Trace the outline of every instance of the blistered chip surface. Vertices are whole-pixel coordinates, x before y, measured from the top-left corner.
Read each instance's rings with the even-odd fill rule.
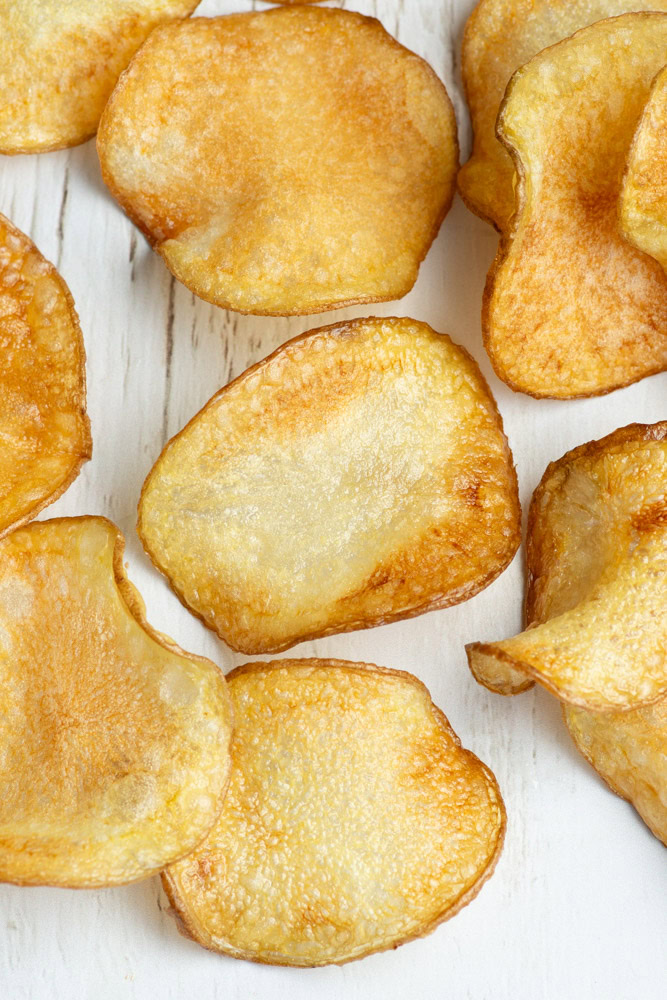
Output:
[[[375,625],[457,603],[474,595],[501,572],[518,548],[520,516],[514,468],[497,409],[474,361],[446,337],[410,319],[370,319],[347,322],[298,337],[219,392],[165,449],[145,482],[139,512],[139,533],[153,561],[165,573],[181,599],[235,648],[248,653],[280,650],[305,638]]]
[[[213,830],[194,853],[165,872],[165,885],[185,931],[206,947],[261,962],[306,966],[345,962],[425,934],[469,901],[492,871],[502,845],[505,810],[492,772],[462,746],[422,684],[410,675],[342,661],[288,660],[240,667],[228,677],[236,716],[231,783],[223,810]]]
[[[429,66],[386,33],[379,22],[352,12],[301,6],[183,22],[156,30],[123,76],[108,105],[101,123],[98,146],[104,179],[125,210],[156,247],[173,273],[198,295],[227,308],[258,314],[306,314],[346,304],[398,298],[407,292],[452,200],[458,158],[455,117],[447,93]]]
[[[29,520],[67,488],[91,453],[89,422],[85,410],[85,356],[80,327],[69,290],[53,266],[45,260],[29,239],[0,215],[0,538],[14,527]]]
[[[190,656],[146,624],[141,599],[124,575],[122,560],[123,541],[117,529],[103,518],[86,517],[48,521],[18,529],[0,543],[0,817],[0,880],[19,883],[87,887],[121,884],[151,874],[191,850],[209,830],[220,809],[230,770],[231,705],[222,674],[211,662]]]

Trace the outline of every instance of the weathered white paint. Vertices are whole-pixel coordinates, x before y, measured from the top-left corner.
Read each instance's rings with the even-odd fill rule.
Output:
[[[667,979],[667,880],[664,850],[627,804],[610,794],[572,748],[555,701],[539,690],[508,701],[478,688],[466,670],[463,643],[509,633],[519,626],[522,600],[522,563],[519,558],[491,588],[463,606],[378,629],[303,644],[288,655],[321,655],[366,660],[415,672],[427,685],[465,743],[493,767],[506,799],[510,822],[505,850],[495,875],[472,904],[428,938],[345,967],[303,971],[264,967],[211,955],[178,935],[156,878],[122,889],[88,892],[0,887],[0,996],[5,1000],[103,1000],[151,998],[374,1000],[449,998],[456,1000],[662,1000]],[[223,384],[292,336],[341,316],[365,315],[364,307],[320,317],[277,319],[238,316],[201,302],[174,280],[108,195],[100,178],[94,142],[70,151],[0,161],[0,208],[59,266],[74,295],[86,341],[94,456],[68,493],[44,514],[104,513],[125,531],[130,576],[147,600],[150,622],[173,635],[183,646],[214,659],[226,670],[241,661],[182,607],[144,555],[134,531],[136,503],[142,481],[165,441]],[[373,308],[376,314],[411,315],[449,333],[478,359],[499,403],[514,452],[525,504],[548,462],[572,446],[635,420],[650,422],[665,417],[667,376],[658,376],[604,398],[566,403],[533,400],[513,393],[494,377],[481,344],[479,313],[485,274],[496,247],[495,234],[457,201],[425,263],[414,291],[401,301]],[[463,153],[467,154],[469,128],[461,95],[458,61],[461,33],[473,0],[352,0],[342,4],[377,16],[401,41],[428,59],[446,83],[457,109]],[[198,12],[208,14],[248,9],[242,0],[205,0]]]

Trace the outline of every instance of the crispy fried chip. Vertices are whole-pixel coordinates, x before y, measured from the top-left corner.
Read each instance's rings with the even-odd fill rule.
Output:
[[[189,852],[210,829],[220,809],[230,771],[231,704],[223,676],[211,662],[188,654],[147,625],[142,600],[125,576],[122,563],[123,539],[116,527],[101,517],[56,519],[19,529],[0,542],[0,815],[0,880],[18,883],[87,887],[118,884],[144,877]]]
[[[0,215],[0,461],[0,538],[13,528],[28,521],[65,491],[91,453],[89,422],[85,410],[85,354],[78,320],[69,290],[53,266],[45,260],[28,238]]]
[[[285,660],[275,664],[257,663],[237,668],[228,677],[236,718],[229,794],[212,832],[192,855],[167,869],[163,881],[185,932],[206,947],[241,958],[281,965],[312,966],[347,962],[427,934],[472,899],[493,870],[501,849],[505,823],[504,807],[494,776],[474,755],[464,749],[443,715],[433,704],[425,687],[414,676],[369,665],[332,660]]]
[[[429,66],[386,33],[378,21],[347,11],[299,6],[260,12],[186,21],[156,30],[121,79],[102,117],[97,143],[104,178],[113,194],[163,257],[170,270],[196,294],[226,308],[257,314],[307,314],[348,304],[393,299],[406,294],[452,200],[458,157],[455,117],[447,93]]]
[[[517,212],[510,231],[503,239],[487,282],[483,312],[484,339],[497,375],[513,388],[537,396],[564,398],[599,394],[630,383],[667,367],[667,278],[658,264],[623,238],[618,223],[618,200],[626,160],[636,122],[647,98],[652,79],[664,63],[667,46],[667,14],[643,12],[598,22],[538,55],[512,77],[499,119],[497,131],[512,153],[518,169]]]
[[[529,591],[526,616],[530,627],[514,639],[469,647],[469,654],[498,660],[498,673],[506,664],[534,678],[565,701],[598,711],[623,710],[654,702],[667,691],[667,429],[667,422],[651,426],[633,425],[596,442],[581,446],[549,466],[534,496],[529,514],[528,549]]]
[[[520,516],[515,473],[497,409],[474,361],[446,337],[410,319],[365,319],[316,330],[295,339],[221,390],[165,449],[145,482],[139,509],[139,532],[148,553],[184,602],[235,649],[251,653],[281,650],[303,639],[381,624],[467,600],[489,583],[507,566],[518,546]]]
[[[458,184],[462,197],[471,210],[503,231],[507,229],[515,207],[514,184],[514,167],[510,156],[495,136],[496,119],[506,87],[513,73],[541,51],[595,21],[639,9],[666,11],[667,3],[643,2],[639,5],[625,0],[480,0],[467,22],[462,45],[462,74],[474,132],[472,156],[459,173]]]
[[[187,15],[196,7],[196,0],[40,0],[11,0],[0,5],[0,152],[12,154],[45,151],[74,145],[94,136],[104,106],[120,74],[153,28],[168,19]]]
[[[636,131],[631,148],[621,195],[621,224],[626,237],[640,249],[654,257],[667,271],[667,67],[655,79],[651,93]]]

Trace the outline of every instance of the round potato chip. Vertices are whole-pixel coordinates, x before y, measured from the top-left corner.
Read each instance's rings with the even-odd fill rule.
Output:
[[[0,347],[2,354],[0,369],[0,538],[14,528],[28,521],[62,494],[76,477],[83,463],[90,458],[91,446],[89,423],[85,410],[85,356],[81,332],[72,297],[65,283],[52,265],[46,261],[28,238],[0,214]]]
[[[0,153],[28,153],[57,149],[78,144],[94,135],[104,106],[121,72],[154,27],[168,19],[189,15],[197,4],[196,0],[39,0],[11,0],[0,5]]]
[[[142,229],[176,277],[202,298],[239,312],[284,315],[317,312],[349,304],[393,299],[406,294],[453,198],[458,153],[455,116],[444,87],[427,64],[393,39],[376,20],[339,9],[295,7],[169,24],[153,33],[121,79],[103,115],[97,141],[104,180],[132,220]]]
[[[425,687],[414,676],[369,665],[332,660],[285,660],[274,664],[256,663],[240,667],[227,676],[236,718],[229,792],[218,821],[204,842],[187,858],[167,868],[163,881],[185,932],[207,948],[259,962],[297,966],[313,966],[347,962],[427,934],[471,900],[494,869],[503,842],[505,810],[494,776],[474,755],[464,749],[443,715],[433,704]]]
[[[495,579],[512,559],[520,540],[520,513],[515,472],[497,408],[475,362],[448,338],[411,319],[364,319],[314,331],[294,339],[220,391],[166,447],[145,482],[139,507],[139,534],[151,559],[167,576],[180,599],[234,648],[247,653],[276,652],[304,639],[386,623],[467,600]]]
[[[515,171],[510,155],[495,136],[496,121],[505,90],[514,72],[542,50],[571,35],[578,30],[599,20],[638,9],[637,5],[627,0],[480,0],[467,21],[462,44],[462,75],[473,126],[474,139],[471,157],[459,172],[458,186],[467,207],[501,231],[506,231],[515,209],[514,181]],[[667,3],[645,2],[641,1],[641,9],[667,11]]]
[[[659,261],[667,271],[667,67],[656,77],[647,103],[636,130],[629,156],[621,196],[621,225],[624,233],[633,244]]]
[[[667,368],[667,278],[658,263],[632,246],[619,231],[618,206],[623,174],[636,123],[667,50],[667,14],[640,12],[597,22],[536,56],[512,77],[498,121],[498,134],[511,152],[518,170],[517,210],[488,277],[483,306],[483,329],[486,346],[497,375],[513,389],[538,397],[570,398],[605,393]]]
[[[230,772],[231,706],[223,675],[210,661],[187,654],[147,624],[142,600],[125,576],[122,563],[123,541],[119,531],[103,517],[84,517],[46,521],[18,529],[0,543],[0,815],[0,881],[92,888],[123,883],[147,876],[192,850],[211,827],[221,807]]]

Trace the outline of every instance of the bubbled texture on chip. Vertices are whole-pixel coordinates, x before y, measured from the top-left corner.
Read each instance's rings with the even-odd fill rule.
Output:
[[[446,337],[410,319],[366,319],[314,331],[292,341],[218,393],[166,448],[145,482],[139,509],[139,532],[147,551],[185,603],[235,648],[245,652],[277,651],[305,638],[379,624],[459,602],[473,596],[503,570],[518,547],[520,515],[514,469],[498,412],[475,363]]]
[[[208,831],[219,811],[230,773],[231,707],[223,676],[211,662],[188,655],[145,623],[141,599],[125,577],[122,565],[122,535],[104,518],[86,517],[39,522],[17,530],[0,543],[0,822],[0,880],[19,883],[87,887],[120,884],[149,875],[192,849]]]
[[[305,314],[356,302],[378,301],[402,296],[412,287],[423,259],[452,200],[458,156],[455,118],[446,90],[427,64],[388,35],[377,21],[348,11],[299,6],[211,19],[193,19],[155,31],[119,83],[102,118],[98,146],[104,179],[127,213],[148,236],[175,275],[199,296],[228,308],[257,314]]]
[[[208,948],[267,963],[309,966],[348,961],[427,933],[471,899],[492,871],[502,846],[505,811],[493,776],[479,760],[463,748],[421,683],[409,675],[341,661],[288,660],[275,664],[250,664],[228,675],[237,725],[232,747],[232,774],[228,796],[215,828],[192,855],[168,869],[164,882],[186,932]]]
[[[517,211],[487,280],[483,316],[485,343],[496,372],[512,388],[540,397],[564,398],[600,394],[667,368],[667,278],[658,263],[632,246],[620,233],[618,207],[624,169],[634,130],[656,72],[663,66],[667,49],[667,14],[642,12],[598,22],[538,55],[513,76],[498,122],[499,133],[513,153],[518,170]]]
[[[0,214],[0,537],[33,517],[67,488],[91,453],[89,422],[85,410],[85,354],[78,320],[69,290],[53,266],[46,261],[28,238]]]
[[[505,91],[513,73],[541,51],[596,21],[638,9],[667,11],[667,3],[643,2],[638,4],[622,0],[480,0],[467,22],[462,45],[462,74],[474,132],[472,156],[459,172],[458,185],[464,200],[470,209],[505,232],[515,209],[514,182],[515,171],[510,155],[496,137],[496,120]]]
[[[120,74],[153,28],[166,20],[189,15],[196,5],[196,0],[6,0],[0,7],[0,153],[36,152],[71,146],[90,138],[95,132],[104,106]]]
[[[656,258],[667,271],[667,68],[655,78],[652,90],[636,131],[630,152],[621,197],[621,225],[626,236],[640,249]]]

